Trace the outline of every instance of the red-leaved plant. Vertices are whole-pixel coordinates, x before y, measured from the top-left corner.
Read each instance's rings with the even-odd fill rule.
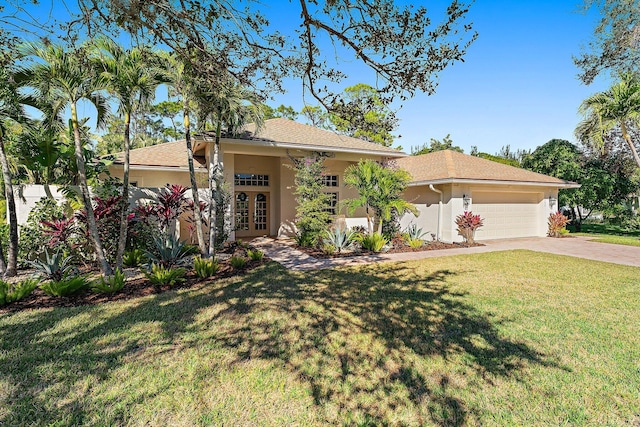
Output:
[[[59,245],[66,245],[73,234],[75,230],[74,218],[55,218],[48,221],[46,220],[39,222],[43,228],[43,234],[51,239],[47,244],[50,248],[59,247]]]
[[[548,224],[548,231],[547,235],[550,237],[561,237],[566,231],[566,225],[570,220],[560,212],[556,212],[549,215]]]
[[[483,220],[479,215],[475,215],[470,211],[465,211],[464,213],[456,217],[456,222],[458,234],[462,236],[466,244],[471,245],[475,243],[474,239],[475,231],[483,225]]]

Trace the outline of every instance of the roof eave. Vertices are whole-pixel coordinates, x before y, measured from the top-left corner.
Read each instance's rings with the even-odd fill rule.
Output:
[[[243,145],[248,145],[289,149],[295,149],[313,151],[323,151],[345,153],[360,154],[373,155],[387,157],[405,157],[409,155],[401,151],[371,150],[356,148],[347,148],[327,146],[304,144],[290,143],[273,141],[261,140],[258,139],[252,140],[223,138],[220,143],[227,143]]]
[[[515,185],[539,187],[553,187],[565,189],[572,188],[578,188],[582,186],[574,182],[545,182],[523,181],[499,180],[468,179],[460,178],[442,178],[440,179],[426,180],[409,182],[408,186],[419,186],[445,184],[476,184],[499,185]]]
[[[189,168],[186,166],[171,166],[149,165],[139,165],[134,164],[130,165],[130,170],[151,170],[160,171],[189,172]],[[195,170],[198,172],[205,172],[208,170],[204,167],[200,166],[195,166]],[[120,163],[113,163],[119,165],[123,165]]]

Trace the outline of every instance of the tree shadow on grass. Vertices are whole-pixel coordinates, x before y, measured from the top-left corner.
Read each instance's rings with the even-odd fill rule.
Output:
[[[153,343],[153,353],[213,345],[231,351],[236,364],[258,359],[277,362],[308,387],[322,423],[357,425],[393,425],[414,424],[463,425],[480,415],[463,397],[479,391],[469,378],[479,378],[484,384],[502,376],[519,378],[524,368],[533,364],[559,368],[552,360],[525,344],[500,336],[497,319],[469,304],[464,293],[453,291],[448,281],[462,272],[439,270],[422,276],[403,263],[292,274],[273,262],[240,279],[211,284],[194,291],[172,292],[141,300],[118,311],[85,307],[31,313],[24,321],[3,325],[0,340],[0,364],[10,367],[0,371],[0,381],[9,385],[8,396],[0,395],[5,410],[0,412],[0,425],[31,423],[94,424],[96,399],[90,392],[78,393],[72,379],[93,376],[105,381],[126,360],[149,357],[149,343],[144,336],[123,333],[150,322],[160,330]],[[127,423],[129,407],[171,390],[132,390],[110,409],[108,423]],[[120,337],[117,346],[99,344],[114,333]],[[62,404],[51,404],[50,396],[71,396]],[[70,319],[76,319],[72,327],[66,327]]]

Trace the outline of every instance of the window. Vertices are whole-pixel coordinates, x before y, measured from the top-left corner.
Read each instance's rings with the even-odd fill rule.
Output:
[[[327,208],[325,208],[325,211],[330,213],[332,215],[336,215],[338,212],[338,207],[339,195],[340,194],[336,193],[331,192],[333,193],[327,193],[330,197]]]
[[[338,187],[339,185],[338,175],[324,175],[322,178],[323,185],[327,187]]]
[[[269,175],[261,175],[240,173],[236,173],[234,176],[234,185],[239,186],[254,186],[265,187],[269,186]]]

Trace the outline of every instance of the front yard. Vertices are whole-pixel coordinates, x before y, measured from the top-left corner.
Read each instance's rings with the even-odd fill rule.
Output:
[[[197,287],[100,305],[19,312],[0,316],[0,425],[502,425],[635,425],[640,422],[640,288],[637,268],[524,251],[511,251],[291,274],[273,262],[244,275]]]

